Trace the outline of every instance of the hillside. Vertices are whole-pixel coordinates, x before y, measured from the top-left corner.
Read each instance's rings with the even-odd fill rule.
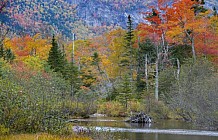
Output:
[[[118,138],[113,137],[114,133],[109,131],[105,133],[101,131],[95,132],[94,124],[87,124],[87,132],[79,130],[73,133],[75,127],[85,126],[79,120],[83,118],[87,119],[98,114],[105,114],[99,116],[119,117],[121,121],[125,117],[136,118],[130,114],[139,116],[149,114],[144,120],[137,119],[144,125],[128,125],[129,129],[136,129],[141,130],[150,127],[145,124],[152,116],[152,121],[160,120],[164,123],[171,118],[170,125],[174,119],[180,124],[184,121],[189,122],[182,125],[173,125],[165,126],[170,130],[175,129],[190,132],[188,140],[192,134],[194,139],[203,140],[209,137],[200,138],[196,137],[196,130],[218,130],[218,35],[218,12],[213,7],[217,5],[217,1],[197,0],[159,0],[153,1],[131,0],[0,0],[0,137],[12,135],[17,139],[18,134],[46,134],[54,136],[63,136],[70,140],[70,136],[83,140],[77,132],[81,132],[82,136],[87,136],[94,140],[122,140],[120,131]],[[120,129],[125,130],[127,125],[121,125],[115,122]],[[113,127],[103,124],[97,125],[103,127]],[[131,133],[127,139],[134,140]],[[205,131],[208,136],[212,136],[209,131]],[[143,131],[145,137],[149,134]],[[11,136],[4,140],[11,140]],[[75,33],[77,38],[73,41]],[[138,122],[131,119],[130,122]],[[151,129],[157,126],[151,125]],[[172,140],[174,140],[176,136],[172,136]],[[166,128],[161,127],[158,131]],[[218,132],[213,132],[218,136]]]
[[[72,38],[72,32],[78,33],[78,38],[89,38],[90,36],[102,34],[106,30],[108,30],[119,27],[126,28],[126,23],[127,17],[129,14],[132,16],[133,22],[135,26],[139,23],[144,21],[142,12],[146,12],[146,11],[151,5],[155,6],[155,1],[149,0],[150,1],[138,0],[122,0],[120,1],[112,0],[51,0],[18,0],[11,3],[8,7],[7,13],[1,14],[0,20],[5,24],[10,27],[10,29],[19,34],[22,32],[29,34],[32,34],[38,32],[42,32],[50,35],[54,33],[59,34],[65,35]],[[206,0],[206,7],[211,8],[214,6],[218,5],[218,2],[215,0]]]

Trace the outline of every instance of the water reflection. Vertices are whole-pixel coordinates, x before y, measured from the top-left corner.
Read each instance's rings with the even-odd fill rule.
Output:
[[[177,135],[161,134],[151,134],[135,133],[137,134],[133,133],[123,133],[123,136],[128,139],[131,140],[216,140],[218,139],[217,137],[201,136],[193,136]]]
[[[144,123],[127,123],[125,122],[126,129],[127,128],[150,128],[151,127],[151,123],[146,124]]]
[[[120,136],[121,134],[122,138],[124,138],[130,140],[218,140],[218,132],[214,131],[201,131],[193,125],[192,124],[174,120],[163,120],[155,121],[158,123],[148,124],[143,124],[127,123],[122,120],[126,120],[125,119],[119,118],[90,118],[92,119],[84,120],[80,121],[77,125],[84,126],[96,126],[97,129],[105,129],[105,131],[108,129],[112,130],[111,132]],[[191,130],[194,129],[196,130]]]

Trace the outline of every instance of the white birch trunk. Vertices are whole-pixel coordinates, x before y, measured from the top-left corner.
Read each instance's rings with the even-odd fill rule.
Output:
[[[155,100],[158,101],[158,97],[159,87],[159,78],[158,65],[159,55],[156,61],[156,69],[155,82]]]
[[[148,55],[146,53],[145,58],[145,75],[146,85],[146,89],[148,93]]]

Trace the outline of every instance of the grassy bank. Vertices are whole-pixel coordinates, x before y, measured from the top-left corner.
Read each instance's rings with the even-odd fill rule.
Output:
[[[42,133],[44,134],[24,134],[12,135],[4,136],[0,136],[0,140],[91,140],[91,138],[85,137],[79,136],[81,137],[75,136],[61,136],[46,134]]]

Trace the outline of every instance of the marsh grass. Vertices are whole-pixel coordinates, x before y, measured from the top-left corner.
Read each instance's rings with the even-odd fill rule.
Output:
[[[14,135],[0,136],[0,140],[91,140],[91,138],[87,137],[73,135],[67,136],[61,136],[53,135],[42,133],[40,134],[22,134]]]

